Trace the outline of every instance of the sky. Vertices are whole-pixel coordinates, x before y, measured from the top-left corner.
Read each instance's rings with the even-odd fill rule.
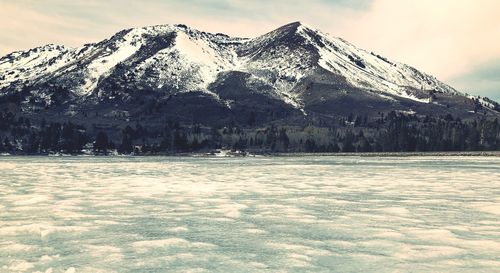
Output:
[[[500,1],[494,0],[299,0],[96,0],[0,0],[0,56],[14,51],[23,50],[50,43],[77,46],[102,40],[125,28],[164,24],[185,24],[197,29],[212,32],[219,32],[242,37],[254,37],[265,33],[290,22],[299,21],[335,36],[344,38],[357,46],[407,64],[433,75],[463,92],[484,96],[500,101]]]

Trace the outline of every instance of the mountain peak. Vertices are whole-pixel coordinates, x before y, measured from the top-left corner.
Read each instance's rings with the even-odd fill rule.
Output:
[[[305,29],[310,30],[317,31],[319,30],[301,21],[295,21],[282,26],[283,27],[277,28],[280,29],[295,29],[293,30]]]
[[[283,26],[284,27],[288,26],[293,27],[297,27],[302,25],[304,24],[300,21],[296,21],[289,23]]]
[[[296,31],[301,28],[307,28],[309,29],[310,27],[300,21],[296,21],[284,25],[276,29],[276,31]]]

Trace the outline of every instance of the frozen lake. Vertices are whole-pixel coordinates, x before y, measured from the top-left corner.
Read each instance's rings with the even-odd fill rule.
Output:
[[[58,157],[0,157],[0,272],[306,272],[500,272],[500,157],[410,157],[406,158],[348,157],[226,158],[152,157]]]

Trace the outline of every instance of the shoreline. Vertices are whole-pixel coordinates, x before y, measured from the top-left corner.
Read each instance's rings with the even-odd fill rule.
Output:
[[[450,156],[459,157],[481,156],[484,157],[500,157],[500,151],[477,151],[473,152],[384,152],[362,153],[302,153],[280,154],[273,155],[275,156],[285,157],[292,156],[337,156],[344,157],[348,156],[369,157],[433,157],[431,156],[440,157]]]
[[[383,152],[361,153],[259,153],[237,154],[221,155],[202,153],[189,153],[167,154],[158,154],[154,155],[150,154],[142,154],[136,155],[132,154],[128,155],[116,154],[101,155],[85,154],[0,154],[0,157],[186,157],[209,158],[231,158],[274,157],[500,157],[500,151],[467,151],[465,152]]]

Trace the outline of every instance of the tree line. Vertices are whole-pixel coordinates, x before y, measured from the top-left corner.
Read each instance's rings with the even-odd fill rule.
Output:
[[[0,112],[0,152],[15,154],[44,154],[57,153],[80,154],[85,152],[95,154],[108,154],[112,153],[146,155],[209,152],[218,149],[227,149],[260,153],[288,153],[297,152],[320,153],[355,152],[414,152],[437,151],[492,151],[500,150],[500,125],[498,119],[477,119],[464,121],[449,115],[440,117],[411,115],[393,112],[386,114],[380,113],[379,117],[369,117],[351,116],[340,118],[337,126],[324,127],[318,126],[289,126],[274,124],[260,127],[231,125],[226,127],[212,127],[199,124],[180,124],[176,122],[167,121],[161,126],[150,126],[144,123],[129,124],[119,130],[88,128],[70,121],[62,123],[48,123],[44,121],[34,124],[28,118],[18,117],[9,112]]]

